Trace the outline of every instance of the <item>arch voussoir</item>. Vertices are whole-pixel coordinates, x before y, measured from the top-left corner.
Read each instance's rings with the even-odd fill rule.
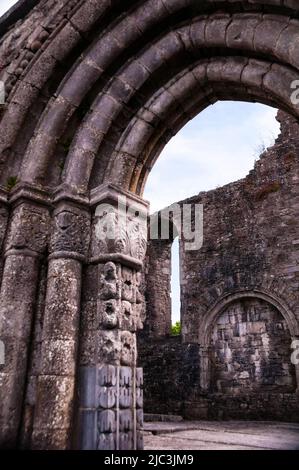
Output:
[[[0,447],[26,446],[39,449],[66,449],[75,446],[88,449],[132,450],[142,448],[142,371],[137,367],[136,334],[143,322],[145,303],[142,280],[147,243],[146,228],[135,221],[136,215],[147,215],[148,205],[141,197],[147,177],[165,145],[184,125],[205,108],[219,100],[258,101],[287,111],[296,121],[299,117],[299,107],[291,100],[291,86],[299,77],[299,9],[296,0],[50,0],[38,0],[35,7],[22,19],[21,6],[16,6],[16,22],[10,17],[0,21],[0,77],[7,85],[7,102],[0,110],[0,182],[0,222],[1,250],[0,332],[11,343],[9,361],[0,372],[3,383],[0,390]],[[119,218],[119,195],[126,202],[121,210],[135,209],[130,216],[133,227],[125,227],[117,240],[99,236],[99,221]],[[256,293],[284,312],[293,335],[298,335],[298,322],[293,312],[297,297],[294,289],[291,308],[267,293]],[[221,307],[227,305],[223,286],[208,286],[201,310],[205,319],[211,303],[218,299]],[[297,221],[290,216],[291,234]],[[213,304],[213,319],[220,307]],[[298,267],[291,265],[291,276]],[[287,163],[293,165],[291,153]],[[282,272],[289,274],[287,265]]]
[[[151,160],[151,150],[164,133],[170,137],[176,133],[184,123],[190,119],[190,109],[194,108],[194,96],[197,96],[197,103],[205,102],[209,105],[209,100],[227,99],[234,96],[234,88],[244,100],[260,100],[269,104],[283,107],[288,101],[288,90],[291,90],[291,83],[295,78],[295,74],[292,70],[263,61],[249,60],[243,57],[224,58],[224,57],[203,62],[179,75],[170,81],[168,85],[144,106],[145,112],[155,110],[149,122],[142,118],[142,111],[132,121],[128,126],[117,145],[115,154],[108,169],[107,178],[113,178],[114,172],[112,167],[118,168],[117,154],[127,154],[135,157],[139,173],[142,173],[142,163],[147,166],[153,165],[147,163],[147,159]],[[298,113],[298,107],[288,103],[290,112]],[[173,115],[174,103],[180,103],[180,108],[175,109],[177,114]],[[144,183],[138,183],[138,187],[144,187]],[[198,103],[196,109],[202,109]],[[136,177],[136,170],[134,172],[134,182]],[[211,91],[207,97],[207,90]]]

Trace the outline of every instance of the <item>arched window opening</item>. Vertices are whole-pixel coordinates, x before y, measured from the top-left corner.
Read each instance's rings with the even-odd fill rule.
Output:
[[[181,294],[180,271],[180,262],[179,243],[179,239],[180,238],[176,237],[172,244],[171,251],[171,294],[170,292],[171,300],[171,331],[172,335],[177,335],[181,334]]]
[[[198,194],[201,191],[208,192],[245,177],[252,169],[262,153],[274,143],[279,131],[279,123],[276,119],[277,110],[264,105],[251,103],[222,101],[206,109],[191,121],[167,144],[150,173],[145,189],[144,198],[150,201],[151,213],[160,213],[164,208]],[[148,328],[153,336],[166,336],[170,333],[176,335],[180,335],[185,313],[180,311],[188,307],[181,295],[181,284],[187,282],[179,250],[179,238],[176,233],[170,233],[169,240],[149,240],[148,261],[148,287],[147,312]]]
[[[221,101],[206,109],[184,126],[178,134],[173,137],[163,150],[149,175],[145,188],[144,197],[150,201],[152,214],[174,203],[196,195],[200,191],[208,191],[243,178],[253,169],[255,162],[268,147],[274,144],[275,140],[279,133],[280,126],[276,119],[277,110],[267,106],[255,103]]]

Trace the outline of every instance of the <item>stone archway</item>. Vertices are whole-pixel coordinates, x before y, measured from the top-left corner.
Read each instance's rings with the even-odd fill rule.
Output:
[[[293,393],[296,389],[296,380],[295,367],[290,363],[291,347],[292,340],[287,322],[276,307],[258,297],[241,297],[226,306],[218,318],[214,320],[214,327],[211,335],[210,352],[210,387],[213,391],[239,395],[243,393],[273,391],[283,393]]]
[[[128,231],[115,243],[99,244],[94,234],[99,219],[95,209],[101,204],[109,204],[115,210],[119,194],[142,212],[147,208],[141,197],[147,175],[166,142],[189,120],[212,102],[221,99],[239,99],[275,105],[298,118],[299,108],[291,102],[291,85],[299,76],[298,45],[299,25],[293,0],[267,0],[218,2],[189,0],[100,1],[94,0],[50,1],[40,0],[32,11],[16,10],[12,19],[1,23],[1,79],[6,83],[7,103],[1,111],[1,195],[2,274],[0,332],[7,345],[7,363],[1,370],[1,446],[14,447],[18,444],[35,448],[71,448],[75,425],[74,401],[79,399],[79,448],[142,448],[142,372],[136,368],[135,332],[140,325],[143,305],[138,274],[142,268],[145,239],[143,234],[132,244]]]
[[[242,291],[223,296],[206,314],[201,320],[200,328],[201,360],[201,386],[204,391],[211,387],[212,362],[211,353],[220,367],[226,354],[224,350],[229,348],[228,355],[231,355],[228,336],[223,347],[223,354],[218,351],[217,339],[223,336],[221,329],[225,329],[226,322],[230,330],[232,341],[237,343],[242,336],[247,345],[240,358],[241,364],[236,365],[244,372],[242,367],[248,359],[248,365],[251,359],[246,358],[244,352],[252,350],[252,342],[257,339],[261,347],[261,356],[257,347],[257,354],[267,369],[267,362],[271,353],[268,344],[277,342],[277,332],[272,336],[272,332],[267,326],[268,322],[272,325],[278,324],[281,329],[281,343],[284,344],[282,356],[289,359],[292,351],[291,346],[292,341],[298,337],[298,326],[295,315],[283,301],[273,294],[257,290],[255,291]],[[298,366],[294,366],[295,389],[298,389],[298,381],[299,373]],[[263,381],[261,377],[257,377],[257,388]],[[292,388],[290,372],[285,375],[290,379],[289,388]],[[255,380],[251,375],[250,381],[252,386]],[[276,354],[277,344],[273,348],[273,354]],[[214,383],[217,378],[214,373]],[[281,362],[278,367],[283,367]],[[226,369],[231,368],[224,365]]]

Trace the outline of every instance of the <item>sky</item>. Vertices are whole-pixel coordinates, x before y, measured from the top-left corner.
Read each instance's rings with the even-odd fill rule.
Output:
[[[12,6],[16,3],[17,3],[17,0],[0,0],[0,16],[1,16]]]
[[[245,177],[253,167],[255,161],[261,152],[260,150],[272,144],[279,133],[279,123],[274,119],[277,111],[264,105],[235,102],[218,102],[208,108],[187,124],[168,144],[163,151],[151,172],[146,185],[144,196],[151,204],[151,213],[163,208],[172,203],[194,195],[202,191],[210,190]],[[179,275],[178,240],[173,243],[172,254],[172,318],[174,322],[180,320],[180,298]],[[0,0],[0,16],[16,3],[16,0]]]
[[[245,177],[254,166],[255,161],[261,153],[261,149],[273,144],[279,133],[279,124],[275,118],[277,110],[263,105],[258,104],[235,102],[218,102],[201,113],[191,121],[170,141],[161,154],[150,174],[146,184],[144,196],[151,204],[151,212],[155,212],[175,202],[197,194],[202,191],[210,190]],[[180,292],[179,271],[178,240],[174,241],[172,249],[172,319],[173,323],[180,320]]]
[[[151,172],[146,184],[144,197],[151,202],[151,211],[154,212],[165,207],[174,202],[207,190],[215,188],[237,180],[246,176],[253,167],[255,161],[260,153],[259,149],[272,143],[279,132],[279,125],[275,118],[277,111],[272,108],[258,104],[234,102],[218,102],[201,113],[191,121],[168,143]]]

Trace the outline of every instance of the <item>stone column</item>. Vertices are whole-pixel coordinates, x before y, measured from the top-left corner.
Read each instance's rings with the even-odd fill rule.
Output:
[[[5,250],[5,260],[0,297],[0,338],[5,347],[5,364],[0,367],[0,448],[16,448],[21,416],[27,369],[28,355],[31,337],[32,321],[34,313],[38,282],[39,266],[39,258],[44,252],[46,247],[49,222],[48,208],[26,199],[23,193],[23,197],[15,198]]]
[[[32,449],[67,449],[71,447],[71,440],[76,368],[79,327],[82,263],[84,262],[88,250],[90,234],[90,220],[89,209],[79,203],[64,200],[60,200],[54,213],[53,222],[53,228],[51,236],[48,272],[46,301],[42,334],[41,357],[41,367],[37,385],[37,398],[31,445]]]
[[[94,208],[90,264],[87,270],[86,289],[82,315],[82,336],[79,375],[79,412],[77,442],[77,447],[81,449],[100,450],[130,450],[143,448],[142,434],[143,412],[142,369],[137,367],[136,332],[142,325],[144,313],[144,303],[140,289],[140,272],[143,266],[142,262],[145,255],[147,240],[147,204],[130,193],[123,193],[115,187],[107,186],[92,193],[92,204]],[[119,204],[118,196],[127,198]]]

